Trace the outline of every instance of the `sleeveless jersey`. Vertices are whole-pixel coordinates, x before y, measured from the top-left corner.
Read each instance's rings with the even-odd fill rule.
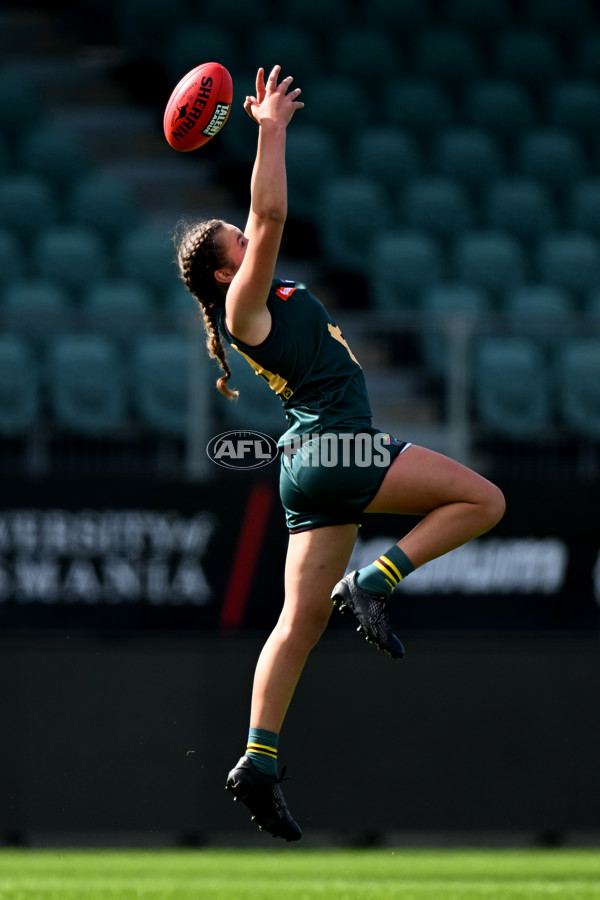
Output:
[[[287,420],[287,430],[278,441],[281,446],[289,436],[330,432],[373,432],[372,415],[362,368],[353,355],[340,330],[321,302],[311,294],[304,284],[288,281],[274,280],[267,302],[272,319],[271,331],[263,342],[254,346],[248,345],[234,337],[227,329],[224,310],[220,313],[219,324],[226,341],[245,358],[255,371],[281,399]]]

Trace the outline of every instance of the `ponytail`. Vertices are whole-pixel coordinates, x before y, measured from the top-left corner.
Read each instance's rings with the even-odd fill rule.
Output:
[[[216,237],[225,223],[220,219],[211,219],[192,225],[180,223],[175,235],[177,251],[177,261],[182,279],[186,287],[198,302],[202,312],[207,338],[207,347],[210,357],[217,359],[224,373],[217,381],[217,389],[230,400],[237,399],[239,393],[230,389],[226,384],[232,375],[221,340],[216,312],[224,306],[224,295],[214,279],[214,271],[225,264],[225,259]]]

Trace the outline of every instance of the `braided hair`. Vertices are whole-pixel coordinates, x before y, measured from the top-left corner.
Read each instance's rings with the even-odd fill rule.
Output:
[[[231,372],[221,340],[217,320],[217,311],[224,306],[225,292],[214,278],[214,271],[226,264],[226,258],[219,240],[219,234],[225,223],[219,219],[210,219],[192,224],[180,222],[174,236],[177,252],[177,261],[182,279],[185,285],[198,302],[202,311],[207,335],[207,346],[210,357],[217,359],[224,373],[217,381],[217,389],[231,401],[238,397],[238,392],[230,389],[227,385]]]

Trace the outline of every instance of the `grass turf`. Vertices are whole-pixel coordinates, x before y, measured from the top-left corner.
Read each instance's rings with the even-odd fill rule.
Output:
[[[200,898],[282,900],[308,898],[331,900],[373,900],[377,898],[401,898],[405,900],[521,900],[525,898],[555,898],[559,900],[586,900],[600,897],[600,852],[584,850],[329,850],[323,851],[280,848],[267,850],[129,851],[81,851],[71,850],[23,851],[0,850],[0,900],[195,900]]]

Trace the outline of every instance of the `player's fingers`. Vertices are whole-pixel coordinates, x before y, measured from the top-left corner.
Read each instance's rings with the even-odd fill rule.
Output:
[[[281,65],[275,65],[271,71],[268,77],[267,83],[267,87],[273,89],[276,87],[278,78],[281,70]]]

